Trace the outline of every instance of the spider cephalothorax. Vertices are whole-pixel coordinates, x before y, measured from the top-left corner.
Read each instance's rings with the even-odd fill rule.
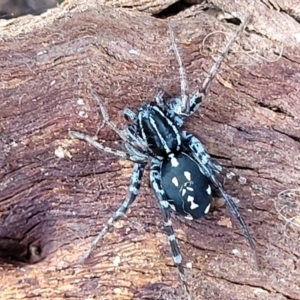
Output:
[[[181,98],[175,98],[161,91],[156,95],[156,101],[144,105],[138,109],[137,114],[128,109],[124,109],[124,114],[131,122],[124,130],[120,130],[109,119],[108,113],[102,101],[96,92],[92,90],[92,95],[97,101],[106,124],[119,134],[125,144],[126,151],[115,151],[100,144],[87,135],[70,130],[71,137],[82,139],[98,149],[111,153],[134,162],[134,166],[128,196],[119,208],[108,221],[104,228],[93,242],[90,248],[84,255],[83,260],[87,258],[100,239],[105,235],[113,223],[121,217],[135,199],[139,190],[142,176],[146,165],[150,162],[150,181],[162,213],[174,260],[177,266],[189,300],[191,297],[181,263],[182,259],[172,226],[170,208],[178,214],[190,219],[197,219],[208,213],[212,198],[212,190],[224,198],[231,211],[239,222],[256,258],[254,243],[249,233],[248,228],[231,197],[226,193],[216,176],[222,169],[218,164],[214,163],[202,144],[196,137],[181,129],[185,119],[194,113],[209,91],[210,85],[231,45],[242,30],[248,20],[246,19],[241,25],[235,35],[231,38],[222,54],[213,66],[201,89],[189,98],[185,94],[185,85],[184,70],[178,52],[171,28],[172,42],[180,67],[182,93]]]

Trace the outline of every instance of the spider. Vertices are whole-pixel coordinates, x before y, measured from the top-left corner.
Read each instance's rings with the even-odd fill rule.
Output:
[[[201,103],[208,95],[211,84],[231,46],[247,24],[250,17],[247,17],[241,24],[235,34],[231,37],[224,50],[212,67],[201,88],[189,98],[186,95],[186,86],[185,73],[177,47],[172,29],[170,25],[172,46],[175,53],[179,66],[181,82],[181,98],[171,96],[160,90],[156,96],[155,101],[144,105],[135,113],[128,109],[124,109],[124,115],[131,123],[123,130],[118,129],[114,123],[110,121],[108,113],[100,97],[96,91],[92,90],[92,95],[98,103],[105,123],[115,131],[124,141],[126,151],[117,151],[102,145],[88,135],[79,132],[69,131],[70,137],[84,140],[96,148],[134,162],[133,171],[129,188],[129,194],[120,207],[111,217],[83,256],[82,263],[86,260],[99,241],[103,238],[115,221],[122,217],[136,198],[140,188],[141,181],[145,167],[150,161],[150,181],[163,217],[165,227],[171,248],[175,265],[176,265],[188,299],[192,299],[182,265],[182,258],[174,232],[171,219],[171,210],[189,219],[197,219],[206,215],[209,211],[212,198],[212,190],[224,198],[232,213],[241,225],[245,237],[249,243],[253,253],[256,265],[258,265],[255,246],[246,224],[236,205],[217,179],[215,175],[221,172],[222,167],[212,161],[199,139],[182,129],[185,119],[193,114],[198,108]]]

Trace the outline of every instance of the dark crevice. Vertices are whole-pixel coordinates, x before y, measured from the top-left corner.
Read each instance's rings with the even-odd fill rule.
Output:
[[[293,19],[298,23],[300,23],[300,18],[298,14],[297,13],[293,13],[292,9],[282,9],[280,6],[279,12],[282,13],[286,14]],[[273,9],[277,10],[279,9],[275,8]]]
[[[213,160],[217,161],[218,160],[225,160],[229,162],[231,161],[229,157],[227,157],[219,155],[214,155],[210,154],[210,156],[211,156]]]
[[[233,17],[231,18],[224,18],[223,21],[224,19],[227,23],[232,24],[239,26],[241,24],[241,20],[239,18]]]
[[[248,166],[231,165],[229,167],[229,165],[226,166],[222,165],[222,168],[229,170],[231,168],[242,170],[247,170],[255,172],[257,171],[255,169]],[[213,161],[218,161],[220,160],[227,161],[231,164],[231,159],[228,157],[218,155],[214,155],[210,154],[211,158],[212,156]]]
[[[169,17],[174,16],[182,12],[195,5],[197,5],[204,4],[202,10],[210,15],[212,15],[213,11],[213,15],[217,15],[220,11],[221,13],[223,11],[217,7],[211,5],[206,3],[203,1],[188,1],[182,0],[174,3],[160,12],[156,14],[153,14],[154,17],[162,19],[165,19]],[[222,21],[239,26],[241,24],[241,20],[238,18],[231,16],[233,17],[224,17],[223,16]]]
[[[187,9],[193,5],[193,4],[186,3],[185,1],[179,1],[174,3],[165,9],[158,13],[153,15],[155,17],[161,19],[165,19],[169,17],[177,15],[178,13],[183,11]]]
[[[265,103],[258,101],[254,103],[258,104],[261,107],[269,109],[273,112],[284,114],[291,117],[294,117],[287,112],[287,111],[282,108],[278,106]]]
[[[216,276],[214,273],[214,275],[208,274],[210,273],[206,273],[205,272],[206,276],[213,278],[215,280],[217,277],[219,280],[223,280],[232,284],[240,286],[245,286],[245,284],[245,283],[241,282],[239,282],[232,280],[228,278]],[[249,287],[263,290],[271,294],[275,292],[277,294],[283,295],[283,294],[261,285],[256,285],[248,283],[247,282],[246,285]],[[285,294],[284,293],[284,297],[286,297],[286,299],[294,299],[289,296]]]
[[[295,141],[295,142],[300,143],[300,137],[293,135],[289,134],[286,132],[284,132],[278,128],[276,127],[278,126],[272,126],[272,129],[276,132],[280,133],[290,138]]]
[[[230,167],[236,169],[241,170],[246,170],[256,172],[255,169],[248,166],[242,166],[234,165]]]
[[[295,299],[293,298],[292,298],[288,295],[287,294],[283,294],[280,292],[276,290],[269,288],[266,287],[262,285],[257,285],[249,283],[247,283],[247,287],[248,286],[252,288],[258,288],[266,291],[270,293],[270,294],[274,293],[276,294],[283,295],[287,298],[285,299]],[[221,276],[222,277],[217,276],[217,278],[215,275],[213,276],[207,273],[206,274],[206,275],[215,279],[216,278],[221,279],[219,280],[224,280],[233,284],[240,285],[240,286],[244,286],[245,284],[246,283],[240,282],[226,278]]]

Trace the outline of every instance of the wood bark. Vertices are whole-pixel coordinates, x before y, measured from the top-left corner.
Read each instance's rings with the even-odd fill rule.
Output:
[[[102,120],[95,102],[90,93],[91,87],[99,92],[106,105],[112,120],[121,127],[126,123],[121,113],[125,106],[135,110],[148,101],[153,100],[158,88],[162,88],[173,94],[180,94],[179,70],[170,42],[167,20],[172,23],[189,82],[190,92],[195,91],[222,49],[237,27],[236,23],[251,11],[254,17],[246,30],[238,39],[220,70],[208,98],[203,102],[200,110],[186,122],[185,129],[199,137],[215,160],[227,169],[247,178],[248,183],[244,184],[221,178],[228,193],[234,197],[257,245],[261,271],[255,271],[250,249],[238,225],[224,204],[218,200],[207,217],[199,221],[189,221],[174,216],[173,222],[184,260],[189,285],[195,299],[300,299],[299,194],[296,190],[278,198],[280,191],[298,189],[300,174],[300,124],[299,27],[300,5],[286,1],[243,3],[216,0],[209,3],[210,9],[203,9],[203,4],[189,6],[186,10],[168,15],[166,20],[154,17],[151,12],[97,5],[95,1],[71,2],[39,16],[27,16],[8,21],[1,21],[0,54],[0,254],[0,299],[185,299],[165,234],[160,213],[146,172],[139,196],[127,214],[99,244],[85,265],[78,263],[91,241],[126,196],[133,164],[96,150],[84,142],[68,138],[68,128],[90,134],[108,146],[122,149],[120,138],[106,126],[99,130]],[[265,187],[265,193],[253,188],[255,184]],[[215,8],[227,13],[218,13]]]

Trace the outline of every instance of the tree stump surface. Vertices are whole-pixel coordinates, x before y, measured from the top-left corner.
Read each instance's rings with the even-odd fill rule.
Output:
[[[185,299],[163,227],[162,219],[146,172],[139,196],[128,212],[103,239],[83,266],[78,262],[92,240],[126,196],[132,169],[132,163],[94,149],[82,141],[69,138],[68,129],[76,130],[95,136],[107,146],[122,149],[120,138],[106,126],[100,129],[102,118],[90,93],[91,88],[98,91],[105,103],[112,120],[121,127],[126,123],[121,115],[125,106],[134,110],[153,98],[160,87],[174,94],[180,94],[179,70],[171,45],[167,21],[171,22],[189,81],[190,92],[195,91],[237,27],[236,22],[252,11],[253,19],[235,43],[220,70],[209,95],[197,113],[187,120],[184,128],[199,137],[215,161],[270,192],[265,193],[234,181],[222,179],[228,193],[235,199],[257,245],[261,271],[255,271],[250,249],[239,226],[223,203],[218,200],[206,218],[198,221],[190,221],[174,216],[173,223],[183,256],[189,285],[195,299],[300,299],[299,192],[285,193],[285,197],[278,197],[279,192],[298,188],[300,176],[299,144],[300,140],[300,73],[299,26],[300,5],[288,1],[245,3],[241,7],[234,1],[211,1],[208,8],[203,4],[189,4],[183,11],[172,13],[165,6],[167,1],[156,1],[155,11],[122,7],[99,5],[90,0],[82,4],[70,1],[40,16],[25,16],[17,19],[0,21],[0,63],[1,67],[0,106],[0,299]],[[218,13],[211,8],[217,8],[227,13]],[[147,1],[133,1],[145,5]]]

